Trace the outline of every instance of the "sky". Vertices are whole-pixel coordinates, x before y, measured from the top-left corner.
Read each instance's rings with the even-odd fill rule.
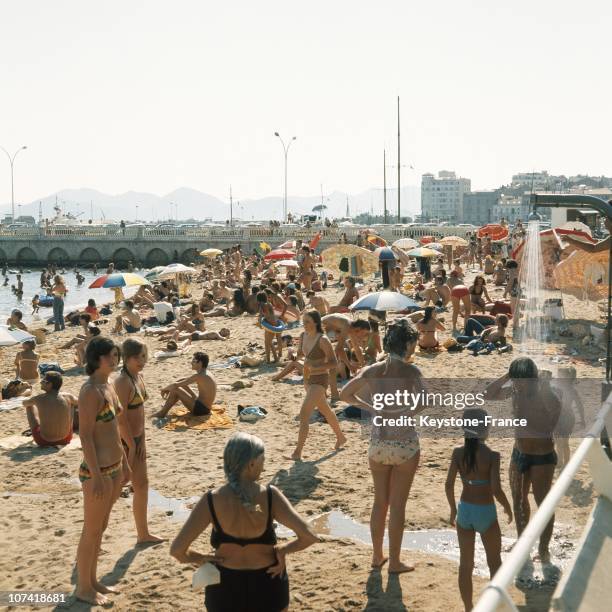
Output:
[[[4,4],[0,26],[0,145],[12,152],[26,144],[15,161],[15,200],[25,203],[62,189],[88,187],[112,194],[133,190],[164,194],[184,185],[227,199],[231,183],[234,199],[283,195],[284,153],[276,131],[287,141],[296,135],[288,156],[288,194],[305,196],[336,191],[356,193],[382,185],[383,149],[388,149],[388,166],[396,165],[396,102],[400,95],[402,164],[402,185],[419,184],[421,173],[449,169],[471,179],[473,189],[490,188],[509,182],[512,173],[546,169],[554,173],[612,175],[610,103],[612,96],[610,33],[612,4],[606,1],[516,0],[509,2],[439,0],[434,2],[331,0],[305,2],[260,0],[218,2],[141,0],[137,1],[22,0]],[[0,150],[0,203],[10,203],[10,165]],[[395,183],[396,169],[388,167],[388,181]]]

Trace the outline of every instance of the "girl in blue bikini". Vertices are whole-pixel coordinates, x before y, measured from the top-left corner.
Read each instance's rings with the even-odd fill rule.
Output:
[[[487,412],[481,409],[466,409],[462,418],[471,420],[475,425],[464,427],[465,435],[464,445],[453,450],[446,482],[446,493],[450,508],[450,524],[456,525],[460,554],[460,561],[458,579],[459,589],[466,611],[472,610],[472,577],[474,562],[475,533],[479,533],[485,550],[491,578],[494,576],[501,564],[501,532],[497,517],[495,498],[501,504],[508,518],[508,522],[512,522],[512,511],[508,500],[501,486],[500,475],[500,455],[489,448],[485,443],[488,433],[488,429],[485,423]],[[458,473],[464,485],[458,507],[456,506],[454,487]]]

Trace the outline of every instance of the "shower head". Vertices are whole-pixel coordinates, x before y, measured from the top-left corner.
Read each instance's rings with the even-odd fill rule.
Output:
[[[534,208],[528,217],[528,221],[538,221],[538,222],[542,220],[542,216],[534,210],[536,209]]]

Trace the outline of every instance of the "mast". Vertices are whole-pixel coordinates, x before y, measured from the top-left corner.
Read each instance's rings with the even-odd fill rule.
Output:
[[[397,187],[398,191],[397,198],[397,222],[400,223],[401,221],[401,189],[400,184],[401,178],[400,143],[400,99],[398,95],[397,100],[397,159]]]
[[[350,218],[349,201],[348,195],[347,193],[346,200],[346,217],[349,218]]]
[[[232,188],[230,184],[230,227],[233,226],[233,205],[232,192]]]
[[[386,174],[386,151],[384,148],[383,153],[383,179],[384,185],[383,189],[384,207],[384,223],[386,224],[388,223],[387,200]]]

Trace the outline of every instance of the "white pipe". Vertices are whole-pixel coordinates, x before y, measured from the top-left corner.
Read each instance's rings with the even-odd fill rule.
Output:
[[[502,597],[501,593],[506,591],[508,586],[523,566],[528,557],[535,542],[547,525],[557,506],[571,484],[575,475],[587,456],[596,457],[596,450],[605,456],[601,448],[595,449],[595,445],[599,446],[599,436],[612,405],[612,393],[597,416],[596,421],[586,437],[575,451],[568,463],[519,538],[508,556],[483,593],[473,610],[475,612],[491,612],[496,610],[501,600],[506,598]],[[598,480],[606,483],[606,478],[598,476]],[[596,466],[602,465],[598,461]]]

